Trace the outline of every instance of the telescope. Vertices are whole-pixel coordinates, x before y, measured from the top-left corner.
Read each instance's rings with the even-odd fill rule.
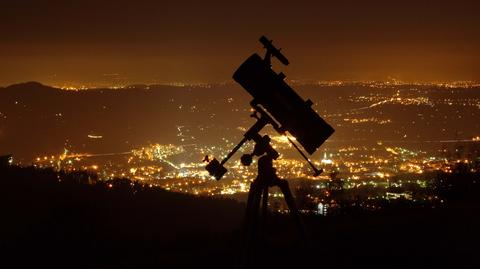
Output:
[[[264,58],[255,53],[248,58],[233,74],[233,79],[243,87],[254,99],[249,103],[255,111],[253,115],[258,121],[246,132],[241,142],[220,162],[214,159],[206,165],[206,170],[219,181],[228,170],[223,166],[246,141],[253,140],[258,144],[262,142],[262,137],[258,134],[261,129],[269,124],[281,135],[291,134],[307,153],[311,155],[334,133],[334,129],[315,112],[312,107],[313,103],[310,99],[305,100],[296,93],[285,81],[286,76],[282,73],[276,73],[271,67],[272,56],[285,65],[289,65],[289,60],[272,43],[272,41],[263,36],[259,40],[267,51]],[[307,161],[314,171],[314,176],[318,176],[322,170],[315,167],[302,150],[287,136],[290,142],[299,152],[303,158]],[[249,165],[249,157],[244,156],[241,161],[245,165]]]
[[[205,169],[219,181],[227,171],[224,165],[246,141],[253,140],[255,145],[252,153],[243,155],[240,162],[246,166],[250,165],[254,156],[258,156],[258,173],[256,178],[251,182],[247,200],[246,213],[246,228],[247,236],[246,245],[247,262],[250,256],[251,246],[255,241],[259,225],[258,216],[267,217],[269,191],[269,187],[279,187],[281,191],[304,242],[309,240],[287,180],[279,178],[272,162],[280,156],[270,143],[269,135],[260,135],[260,131],[267,125],[271,125],[278,133],[287,137],[289,141],[313,169],[315,177],[322,173],[322,169],[316,168],[303,151],[288,135],[293,136],[308,154],[312,154],[333,134],[334,129],[319,116],[312,108],[313,101],[302,99],[285,81],[285,74],[275,72],[271,67],[271,57],[277,58],[283,65],[288,65],[290,61],[263,35],[260,40],[266,50],[264,58],[254,53],[233,73],[233,79],[243,87],[253,98],[250,104],[254,110],[251,116],[258,120],[245,133],[243,138],[221,162],[214,158],[210,162],[207,155],[204,160],[208,162]]]

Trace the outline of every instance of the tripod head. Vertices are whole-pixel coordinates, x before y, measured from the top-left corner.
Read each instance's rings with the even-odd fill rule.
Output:
[[[255,143],[254,149],[252,153],[242,155],[241,159],[241,163],[245,166],[249,166],[252,162],[254,156],[260,157],[261,156],[265,154],[272,159],[277,159],[279,156],[278,152],[270,145],[271,138],[267,135],[265,135]]]

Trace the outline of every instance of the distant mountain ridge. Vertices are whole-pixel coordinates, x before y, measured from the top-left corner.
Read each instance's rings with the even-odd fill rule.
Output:
[[[14,154],[17,160],[28,162],[39,156],[54,155],[62,152],[66,147],[75,152],[124,152],[150,143],[173,144],[226,145],[227,141],[239,141],[243,135],[242,129],[247,128],[253,124],[249,103],[253,98],[237,84],[222,84],[202,86],[136,85],[120,89],[99,89],[72,91],[47,86],[37,82],[27,82],[0,88],[0,154]],[[462,88],[448,88],[424,85],[400,85],[377,88],[361,84],[349,85],[314,85],[292,86],[301,96],[314,102],[314,109],[336,129],[335,133],[322,148],[333,142],[346,143],[353,140],[375,144],[379,141],[428,140],[468,139],[480,135],[479,111],[480,103],[480,91]],[[89,134],[101,135],[103,139],[90,139]]]
[[[12,153],[21,159],[30,160],[41,154],[55,154],[62,151],[67,146],[78,152],[105,152],[124,151],[149,143],[179,143],[176,126],[208,126],[215,122],[221,125],[232,121],[226,117],[232,103],[228,101],[229,96],[236,96],[244,94],[238,88],[234,90],[225,86],[211,89],[158,85],[141,88],[135,87],[125,88],[121,90],[107,89],[97,89],[78,91],[72,91],[46,86],[37,82],[28,82],[13,85],[0,89],[0,149],[2,153]],[[94,141],[87,136],[92,133],[100,134],[105,138],[100,141]],[[219,134],[211,137],[218,137],[221,133],[222,128],[211,129]],[[248,101],[240,102],[237,97],[236,104],[248,105]],[[211,113],[218,115],[216,119],[211,119]],[[236,128],[238,122],[230,128]]]
[[[8,91],[12,91],[19,90],[25,91],[52,90],[59,90],[57,88],[45,85],[39,82],[33,81],[28,81],[30,82],[26,82],[14,84],[4,87],[0,87],[0,90]]]

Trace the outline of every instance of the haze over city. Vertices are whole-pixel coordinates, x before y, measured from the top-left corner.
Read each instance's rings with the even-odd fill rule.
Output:
[[[69,2],[40,0],[36,1],[3,1],[0,10],[0,35],[2,39],[0,46],[0,85],[5,86],[24,81],[39,81],[48,85],[69,86],[110,86],[134,84],[183,83],[214,83],[230,81],[232,72],[243,59],[258,48],[252,41],[264,34],[275,40],[293,63],[284,71],[291,80],[386,80],[390,77],[406,81],[441,82],[479,80],[480,19],[478,15],[479,3],[473,0],[451,1],[302,1],[289,2],[267,1],[243,1],[234,3],[227,1],[154,1],[150,0],[130,1],[79,1]]]

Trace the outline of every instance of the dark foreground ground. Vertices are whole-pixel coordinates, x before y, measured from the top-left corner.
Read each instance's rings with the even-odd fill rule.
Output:
[[[0,268],[38,267],[43,268],[240,268],[242,258],[244,205],[231,200],[194,197],[144,187],[125,180],[118,180],[111,187],[106,183],[95,183],[95,176],[83,173],[65,174],[30,168],[8,167],[0,170]],[[274,214],[268,218],[267,229],[257,247],[257,255],[254,264],[247,267],[283,268],[480,268],[480,207],[477,198],[453,202],[442,208],[430,209],[393,208],[380,212],[330,217],[304,216],[305,223],[310,233],[310,245],[304,246],[300,243],[292,222],[288,216]]]

